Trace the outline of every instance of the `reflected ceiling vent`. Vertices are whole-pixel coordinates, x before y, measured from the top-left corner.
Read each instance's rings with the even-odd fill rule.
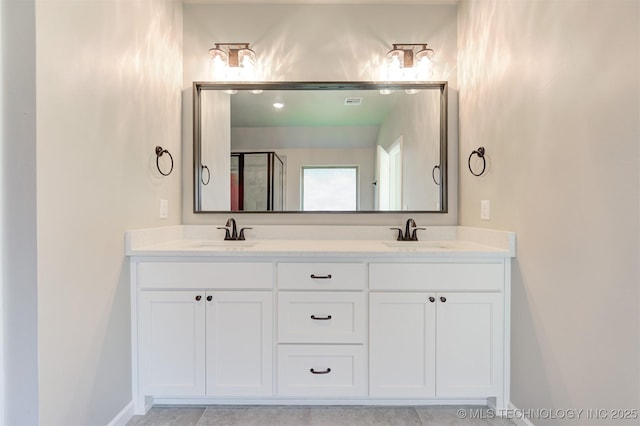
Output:
[[[347,106],[359,106],[362,104],[363,98],[361,97],[347,97],[346,99],[345,97],[344,105]]]

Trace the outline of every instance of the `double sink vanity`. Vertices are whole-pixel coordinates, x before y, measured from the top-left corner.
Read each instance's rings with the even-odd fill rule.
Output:
[[[152,404],[488,404],[501,410],[509,403],[509,336],[511,259],[516,255],[514,233],[453,226],[435,226],[418,232],[420,241],[396,241],[397,232],[386,226],[253,226],[246,231],[246,240],[224,241],[225,232],[214,226],[186,225],[131,231],[125,237],[131,269],[133,395],[136,413],[143,414]]]

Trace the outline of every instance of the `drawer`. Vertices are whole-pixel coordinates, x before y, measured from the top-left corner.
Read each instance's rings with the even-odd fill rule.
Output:
[[[256,263],[241,262],[235,263],[201,262],[141,262],[136,264],[136,273],[138,289],[168,289],[172,288],[181,289],[268,289],[273,288],[273,263]]]
[[[278,339],[280,343],[363,343],[366,335],[366,327],[365,294],[361,292],[279,292],[278,297]]]
[[[278,349],[278,396],[316,397],[346,397],[367,396],[367,365],[364,346],[360,345],[280,345]]]
[[[277,265],[278,281],[278,287],[282,289],[319,290],[357,290],[366,288],[367,276],[366,264],[362,263],[281,263]]]
[[[369,265],[370,281],[370,289],[379,290],[418,290],[441,291],[469,290],[502,291],[504,286],[504,265],[499,263],[373,263]]]

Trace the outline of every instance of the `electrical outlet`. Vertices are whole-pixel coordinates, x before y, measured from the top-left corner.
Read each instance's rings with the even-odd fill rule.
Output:
[[[480,214],[481,220],[490,220],[490,201],[488,200],[481,200],[480,207]]]
[[[160,201],[160,218],[163,219],[168,219],[169,215],[168,208],[168,200],[162,199]]]

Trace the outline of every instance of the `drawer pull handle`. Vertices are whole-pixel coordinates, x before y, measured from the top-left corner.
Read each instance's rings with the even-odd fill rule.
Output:
[[[446,302],[447,299],[444,297],[440,297],[441,302],[444,302],[442,303]]]
[[[200,301],[201,299],[201,295],[197,295],[195,298],[196,301]]]
[[[435,302],[435,298],[431,296],[430,298],[429,296],[429,300],[431,303]]]
[[[311,315],[310,318],[314,320],[331,320],[333,316],[329,315],[325,317],[318,317],[314,315]]]
[[[313,279],[331,279],[332,277],[332,275],[331,274],[325,275],[318,275],[312,274],[309,276]]]
[[[212,297],[210,294],[209,296],[207,296],[206,300],[210,302],[211,302],[213,298]]]
[[[313,374],[327,374],[331,372],[331,368],[327,368],[326,370],[322,371],[317,371],[312,368],[311,367],[310,372]]]

